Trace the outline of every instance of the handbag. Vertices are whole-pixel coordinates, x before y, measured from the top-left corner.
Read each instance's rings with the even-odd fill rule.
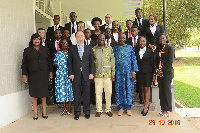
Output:
[[[49,93],[49,97],[47,97],[47,105],[54,105],[55,103],[55,96],[53,86],[53,82],[51,78],[49,81],[49,88],[48,86]]]

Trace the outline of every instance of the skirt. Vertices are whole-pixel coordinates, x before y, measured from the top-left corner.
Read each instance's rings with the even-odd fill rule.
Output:
[[[30,96],[36,98],[40,98],[47,97],[49,96],[49,92],[48,88],[49,84],[49,71],[47,70],[45,71],[29,72],[28,76],[29,92]]]
[[[152,83],[153,75],[152,73],[137,73],[136,78],[137,79],[137,83],[139,86],[150,87]]]

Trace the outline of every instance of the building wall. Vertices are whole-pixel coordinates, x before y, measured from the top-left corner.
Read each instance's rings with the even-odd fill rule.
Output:
[[[0,68],[0,127],[1,127],[19,118],[28,113],[31,109],[31,99],[28,93],[28,86],[22,83],[21,78],[21,66],[23,50],[27,47],[30,40],[30,36],[34,33],[35,29],[35,0],[1,0],[0,11],[0,17],[1,15],[0,24],[0,34],[1,32],[0,39],[0,61],[1,59]]]

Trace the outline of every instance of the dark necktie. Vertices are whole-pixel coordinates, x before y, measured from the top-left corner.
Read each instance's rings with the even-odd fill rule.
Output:
[[[73,22],[72,25],[72,34],[75,33],[74,24]]]
[[[141,26],[140,19],[138,19],[139,29],[140,29],[142,25]]]

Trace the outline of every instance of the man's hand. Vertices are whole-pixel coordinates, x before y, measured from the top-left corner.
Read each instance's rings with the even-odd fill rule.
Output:
[[[28,83],[28,80],[26,75],[23,75],[22,78],[22,82],[24,83]]]
[[[73,82],[74,76],[74,75],[70,75],[69,77]]]
[[[157,46],[156,46],[149,44],[149,46],[153,51],[154,52],[156,50]]]
[[[93,74],[90,74],[89,77],[89,79],[93,79],[94,78]]]
[[[115,81],[115,75],[111,75],[111,80],[114,81]]]

